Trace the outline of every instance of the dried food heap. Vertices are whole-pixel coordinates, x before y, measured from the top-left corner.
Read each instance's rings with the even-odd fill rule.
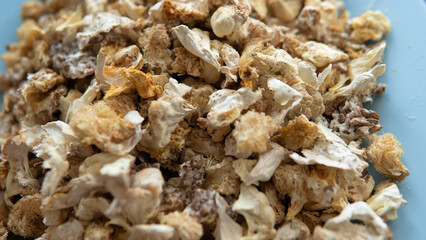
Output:
[[[0,87],[4,94],[4,103],[0,118],[0,142],[2,146],[0,169],[1,240],[10,233],[40,239],[182,239],[186,240],[209,239],[235,240],[244,239],[391,239],[392,234],[385,222],[397,218],[396,210],[406,203],[394,182],[404,180],[410,173],[400,160],[403,152],[399,143],[392,134],[375,135],[382,128],[376,112],[364,108],[363,103],[384,92],[385,86],[375,81],[386,69],[381,62],[386,43],[378,42],[390,29],[390,22],[382,13],[370,11],[351,19],[340,1],[331,0],[47,0],[40,2],[26,2],[22,8],[23,25],[17,31],[20,42],[8,46],[8,52],[2,56],[8,72],[0,75]],[[391,178],[377,185],[368,173],[369,158],[377,170]],[[361,148],[362,140],[371,142],[368,148]]]

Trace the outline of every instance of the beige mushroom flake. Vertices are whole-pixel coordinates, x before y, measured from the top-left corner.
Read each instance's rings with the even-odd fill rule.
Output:
[[[381,39],[391,30],[390,21],[379,11],[368,11],[351,19],[342,1],[330,0],[46,0],[25,2],[21,9],[22,25],[17,31],[17,43],[8,44],[6,53],[1,56],[7,68],[0,76],[0,90],[3,94],[3,104],[0,116],[0,240],[16,235],[38,239],[191,240],[212,239],[227,240],[391,239],[392,234],[385,222],[396,219],[398,209],[407,203],[394,181],[403,181],[410,173],[400,160],[403,154],[401,145],[392,134],[374,135],[382,129],[379,115],[364,104],[385,91],[386,87],[378,79],[387,70],[383,62],[387,42]],[[375,179],[369,174],[370,166],[390,178],[375,186]]]

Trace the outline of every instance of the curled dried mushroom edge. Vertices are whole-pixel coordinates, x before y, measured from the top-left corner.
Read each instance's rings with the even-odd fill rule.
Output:
[[[398,207],[406,204],[395,181],[403,181],[410,173],[401,161],[402,146],[392,134],[377,134],[382,128],[378,114],[363,107],[363,103],[384,92],[386,85],[377,83],[377,78],[385,72],[385,65],[381,63],[386,42],[381,39],[391,30],[390,21],[379,11],[373,11],[351,18],[340,0],[123,0],[46,0],[24,2],[21,14],[23,22],[17,33],[19,41],[8,46],[8,52],[1,56],[8,70],[0,75],[0,89],[5,94],[0,119],[0,236],[1,240],[12,234],[37,239],[120,239],[187,240],[210,239],[234,240],[247,239],[265,240],[308,239],[391,239],[392,233],[385,222],[396,219]],[[368,174],[369,163],[390,179],[376,185],[373,177]],[[362,142],[369,144],[367,148],[360,147]]]

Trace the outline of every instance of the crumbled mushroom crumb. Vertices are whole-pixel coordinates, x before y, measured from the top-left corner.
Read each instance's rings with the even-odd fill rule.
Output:
[[[401,161],[403,152],[399,143],[392,134],[375,135],[381,128],[379,115],[362,104],[385,92],[386,86],[376,80],[387,70],[382,61],[386,43],[381,38],[391,30],[390,21],[379,11],[370,11],[351,19],[341,0],[89,0],[73,1],[28,1],[21,6],[22,25],[17,31],[18,42],[8,45],[7,52],[1,56],[7,68],[6,73],[0,73],[0,88],[3,92],[4,102],[0,117],[0,240],[12,234],[40,239],[131,239],[174,240],[178,239],[261,240],[310,239],[391,239],[391,233],[385,222],[396,219],[398,209],[406,203],[394,181],[403,181],[410,173]],[[377,185],[369,173],[369,158],[377,170],[391,178]]]

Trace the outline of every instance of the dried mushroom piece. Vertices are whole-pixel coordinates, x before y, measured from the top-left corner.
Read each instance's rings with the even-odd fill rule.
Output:
[[[280,129],[278,135],[274,136],[273,141],[274,141],[280,144],[290,151],[294,151],[302,149],[309,149],[313,147],[317,141],[326,137],[316,123],[310,122],[303,114],[292,121],[289,122],[286,127]]]
[[[382,182],[375,187],[375,191],[374,195],[369,198],[367,202],[372,209],[385,221],[395,220],[397,217],[397,209],[402,205],[406,205],[407,201],[403,199],[397,186],[395,183],[389,180],[387,180]]]
[[[258,191],[254,186],[248,186],[242,183],[239,199],[232,205],[232,210],[237,212],[244,216],[247,223],[248,227],[247,235],[243,236],[246,238],[259,239],[268,239],[274,236],[276,232],[274,228],[275,220],[275,215],[274,211],[270,205],[268,199],[263,193]]]
[[[13,206],[9,214],[8,219],[7,226],[10,231],[17,235],[34,238],[40,237],[44,232],[45,228],[46,228],[42,222],[41,203],[41,196],[38,194],[26,196],[17,201]]]
[[[376,41],[381,40],[384,35],[390,32],[391,26],[389,19],[385,16],[384,16],[382,12],[378,11],[373,11],[367,10],[365,13],[350,20],[350,24],[352,31],[350,35],[350,39],[355,42],[363,43],[369,40]]]
[[[227,214],[227,210],[229,206],[225,199],[218,194],[216,194],[215,200],[216,204],[218,207],[218,220],[216,224],[216,228],[214,234],[215,238],[219,240],[237,240],[241,239],[243,230],[241,226],[237,223]]]
[[[355,202],[344,209],[339,216],[327,220],[323,227],[316,227],[313,234],[313,239],[358,239],[362,238],[367,239],[384,239],[382,240],[392,239],[392,234],[386,224],[370,207],[366,202]]]
[[[85,144],[95,144],[100,148],[106,151],[119,155],[123,155],[131,151],[138,143],[142,136],[141,124],[144,120],[137,111],[130,111],[120,116],[116,108],[128,103],[118,100],[115,102],[116,106],[109,106],[107,101],[99,101],[92,105],[83,106],[76,114],[74,114],[70,122],[70,125],[78,137],[80,137]],[[132,107],[127,104],[127,108]]]
[[[264,182],[265,181],[269,181],[272,176],[279,165],[284,158],[286,153],[286,149],[275,143],[272,143],[272,149],[268,151],[259,154],[259,158],[255,165],[249,168],[252,169],[246,169],[244,161],[251,161],[249,160],[243,160],[241,159],[233,162],[233,166],[236,172],[240,177],[243,182],[247,185],[252,185],[250,184],[258,185],[260,181]]]
[[[347,60],[349,56],[340,50],[332,48],[325,44],[320,43],[313,41],[309,41],[301,44],[295,49],[296,52],[303,60],[312,62],[316,67],[323,67],[331,63]]]
[[[250,155],[253,153],[259,153],[264,152],[271,149],[271,143],[270,138],[275,131],[277,130],[277,126],[273,120],[268,116],[263,113],[253,112],[255,111],[250,111],[240,117],[235,124],[235,128],[230,135],[226,138],[225,143],[225,150],[227,155],[231,155],[235,156],[242,155]]]
[[[311,233],[308,227],[300,220],[296,218],[294,218],[294,219],[283,224],[277,231],[277,233],[274,239],[275,240],[295,240],[310,239],[311,237]]]
[[[365,167],[369,164],[350,151],[347,144],[340,138],[329,129],[321,123],[318,125],[325,138],[317,140],[314,145],[312,149],[303,149],[301,152],[303,155],[296,153],[291,154],[290,157],[297,163],[306,165],[313,164],[320,164],[332,167],[348,170]]]
[[[389,133],[377,136],[374,136],[372,142],[368,148],[367,151],[368,156],[372,159],[375,167],[378,171],[385,174],[390,178],[396,180],[400,182],[404,180],[409,174],[409,170],[405,167],[401,161],[401,158],[404,152],[401,147],[401,144],[397,141],[396,137]]]

